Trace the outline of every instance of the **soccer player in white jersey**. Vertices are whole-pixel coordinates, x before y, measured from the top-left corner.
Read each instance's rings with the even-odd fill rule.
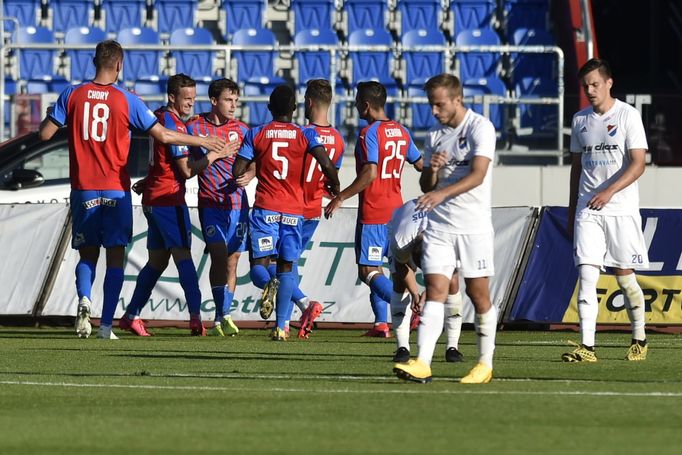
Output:
[[[421,266],[421,256],[423,240],[423,234],[428,222],[428,215],[426,211],[417,208],[417,199],[412,199],[394,212],[388,227],[389,231],[389,251],[388,255],[393,286],[393,291],[390,303],[393,327],[396,335],[397,349],[393,358],[394,362],[407,362],[410,357],[410,348],[409,339],[412,315],[421,313],[421,300],[416,280],[416,269]],[[455,272],[452,278],[445,306],[445,324],[447,339],[445,358],[449,362],[462,362],[463,357],[458,348],[462,322],[462,300],[459,290],[458,276]]]
[[[440,124],[430,130],[426,140],[424,170],[420,179],[420,185],[425,194],[419,198],[418,207],[430,212],[428,225],[424,233],[422,263],[426,286],[426,301],[422,313],[418,336],[419,354],[417,359],[394,365],[394,371],[399,378],[419,382],[431,381],[431,362],[436,343],[443,329],[444,308],[452,275],[457,271],[464,276],[467,294],[475,306],[475,324],[479,354],[478,363],[460,382],[465,383],[488,383],[492,378],[498,309],[490,302],[489,277],[494,275],[493,256],[493,230],[491,214],[492,161],[494,157],[496,136],[494,127],[489,120],[465,107],[462,102],[462,87],[458,78],[448,74],[441,74],[428,80],[425,88],[433,114]]]
[[[648,146],[640,114],[635,108],[612,97],[610,93],[613,81],[609,65],[604,59],[591,59],[579,70],[578,77],[591,106],[576,113],[573,118],[570,149],[572,157],[568,230],[574,241],[574,261],[579,271],[578,309],[582,342],[574,351],[562,355],[562,360],[569,362],[595,362],[597,358],[594,352],[596,324],[598,313],[598,299],[596,289],[601,269],[608,266],[612,269],[623,294],[625,304],[632,326],[632,342],[626,356],[627,361],[645,360],[647,353],[644,296],[634,273],[635,268],[648,268],[648,257],[641,227],[639,208],[638,178],[643,174],[645,167],[645,154]]]

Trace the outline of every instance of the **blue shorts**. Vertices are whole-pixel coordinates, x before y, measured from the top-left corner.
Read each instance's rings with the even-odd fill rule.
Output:
[[[103,246],[107,248],[127,245],[131,242],[133,221],[131,197],[130,192],[109,190],[72,190],[70,195],[72,220],[72,246],[75,250],[85,246],[99,247]]]
[[[302,250],[306,249],[309,242],[312,238],[318,225],[319,225],[320,219],[318,218],[314,218],[310,219],[304,219],[303,221],[301,246]]]
[[[228,253],[238,252],[242,252],[246,249],[246,244],[248,225],[248,209],[228,209],[207,207],[199,209],[199,214],[204,240],[206,244],[223,243],[227,246]]]
[[[299,260],[301,249],[303,216],[287,214],[258,208],[254,208],[251,213],[250,220],[250,241],[252,258],[258,258],[275,255],[284,260],[292,262]]]
[[[358,223],[356,226],[355,237],[355,242],[356,264],[361,265],[382,266],[384,262],[384,257],[387,256],[389,244],[388,237],[388,229],[387,225],[379,224],[362,224]]]
[[[185,248],[189,249],[191,246],[191,223],[187,206],[144,206],[143,211],[148,223],[147,249],[151,250],[179,248]]]

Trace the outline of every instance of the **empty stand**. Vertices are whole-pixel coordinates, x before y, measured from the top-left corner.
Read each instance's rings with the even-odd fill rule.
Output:
[[[73,45],[90,44],[92,48],[87,50],[68,49],[66,52],[70,62],[70,68],[69,77],[72,83],[93,79],[95,75],[95,68],[92,61],[96,44],[105,39],[107,35],[104,31],[98,28],[82,26],[84,27],[75,27],[68,30],[65,35],[64,41],[66,45]]]
[[[267,6],[267,0],[225,0],[222,4],[226,14],[226,31],[228,36],[237,31],[243,29],[258,29],[263,27],[264,21],[264,17]]]
[[[436,31],[437,27],[442,21],[442,4],[441,0],[397,0],[397,8],[400,13],[401,21],[400,19],[401,28],[400,33],[403,35],[409,31],[423,29],[429,29]]]
[[[104,20],[106,32],[116,34],[123,29],[137,27],[141,27],[146,19],[146,0],[102,0],[101,9]]]
[[[24,49],[17,51],[19,63],[19,78],[25,80],[42,80],[47,81],[51,80],[55,72],[55,65],[56,51],[47,49]],[[14,41],[19,44],[54,44],[54,35],[48,28],[30,26],[19,28],[15,33],[15,37]]]
[[[195,49],[191,50],[172,51],[175,62],[175,73],[183,73],[191,77],[196,80],[203,80],[208,81],[212,80],[214,75],[213,68],[214,51]],[[213,46],[215,43],[211,34],[208,30],[201,28],[185,28],[173,31],[170,36],[170,44],[180,46],[195,45]]]
[[[517,119],[516,123],[517,131],[517,135],[522,136],[532,135],[537,137],[540,136],[556,138],[557,128],[557,120],[558,114],[556,105],[530,104],[520,104],[517,111]],[[553,97],[557,97],[557,85],[555,81],[534,77],[523,77],[515,86],[515,95],[520,98],[530,98]]]
[[[543,30],[548,30],[549,6],[549,0],[506,0],[504,4],[504,11],[506,34],[509,40],[511,40],[516,30],[520,28]]]
[[[442,73],[445,69],[445,57],[443,51],[423,51],[402,51],[402,58],[405,62],[405,73],[404,86],[421,86],[432,76]],[[444,36],[439,30],[429,29],[411,30],[403,35],[401,42],[404,47],[418,48],[425,46],[444,46],[446,43]]]
[[[191,28],[195,26],[196,22],[196,13],[198,0],[154,0],[154,8],[157,20],[157,30],[161,33],[173,33],[179,29],[186,28]]]
[[[298,35],[301,32],[307,30],[317,30],[332,31],[332,17],[335,10],[335,5],[334,0],[291,0],[291,8],[294,14],[294,35]]]
[[[236,50],[231,53],[237,63],[237,80],[244,81],[257,80],[264,78],[271,80],[275,79],[275,60],[276,52],[273,50]],[[263,28],[258,29],[244,29],[236,31],[232,37],[232,44],[246,46],[275,46],[276,42],[274,34],[270,30]]]
[[[511,77],[515,81],[531,76],[549,80],[555,79],[555,54],[547,53],[512,53],[510,59]],[[520,28],[515,31],[512,37],[511,44],[523,46],[524,45],[536,45],[551,46],[555,45],[555,41],[552,35],[545,30]]]
[[[496,77],[500,63],[500,54],[493,52],[475,52],[458,52],[455,57],[459,63],[459,69],[460,79],[463,80]],[[456,39],[456,46],[470,46],[501,45],[499,37],[496,32],[491,29],[485,28],[483,29],[465,30],[458,33]]]
[[[349,51],[352,68],[350,79],[351,84],[354,85],[358,82],[364,80],[375,80],[380,82],[388,88],[396,85],[395,81],[392,75],[393,65],[393,54],[391,50],[383,51],[370,51],[365,50],[361,51]],[[348,42],[350,46],[386,46],[391,47],[393,43],[391,35],[386,31],[382,29],[366,29],[354,31],[349,37]]]
[[[94,15],[94,2],[90,2],[79,0],[50,0],[49,5],[52,12],[52,29],[54,33],[61,34],[74,27],[90,26]]]
[[[8,18],[12,17],[17,19],[20,27],[37,26],[40,15],[41,5],[41,0],[4,0],[3,5],[3,16]],[[13,21],[8,20],[4,22],[4,30],[11,33],[15,31],[16,25]]]
[[[427,130],[438,123],[433,114],[430,105],[427,103],[409,103],[411,117],[410,126],[412,130]],[[407,88],[407,95],[409,98],[424,97],[427,95],[421,87],[414,86]]]
[[[372,29],[378,33],[385,28],[387,9],[387,2],[384,0],[346,0],[344,3],[345,14],[347,27],[346,32],[348,36],[352,35],[354,32],[368,29]]]
[[[301,50],[301,46],[312,45],[338,45],[338,39],[335,33],[328,29],[309,29],[298,32],[293,40],[296,47],[295,56],[298,68],[298,85],[303,87],[308,80],[320,78],[329,79],[331,68],[331,55],[330,51],[322,50]],[[337,74],[340,62],[337,60]]]
[[[454,17],[454,23],[455,37],[460,31],[475,29],[492,28],[495,17],[495,13],[497,6],[496,0],[450,0],[449,8]]]
[[[123,78],[126,82],[130,83],[137,80],[141,80],[153,82],[154,78],[158,79],[160,72],[160,63],[163,53],[156,50],[140,50],[126,49],[130,45],[160,45],[159,34],[151,28],[143,27],[125,28],[119,32],[117,36],[117,40],[126,50],[126,59],[123,68]]]
[[[507,97],[507,90],[503,81],[495,77],[486,78],[470,79],[464,81],[463,86],[463,92],[465,97],[492,95],[503,97]],[[491,103],[489,109],[488,117],[495,127],[498,134],[503,134],[505,125],[504,113],[505,109],[504,105]],[[468,105],[472,110],[480,114],[485,115],[483,102],[473,102]]]

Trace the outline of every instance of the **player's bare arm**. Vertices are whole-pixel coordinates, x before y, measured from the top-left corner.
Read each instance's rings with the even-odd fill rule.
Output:
[[[574,226],[576,210],[578,198],[578,192],[580,177],[582,170],[581,154],[577,153],[572,153],[572,160],[570,178],[570,186],[569,201],[567,229],[569,238],[573,238]]]
[[[366,163],[363,166],[359,174],[349,186],[338,194],[334,199],[332,199],[325,209],[325,218],[330,218],[337,209],[340,208],[345,200],[361,192],[375,180],[377,175],[377,165],[374,163]]]
[[[147,183],[147,176],[144,177],[133,184],[131,188],[136,194],[141,195],[143,193]]]
[[[473,160],[470,173],[458,181],[443,188],[426,193],[418,199],[416,208],[420,210],[430,211],[436,206],[445,200],[464,193],[482,184],[485,178],[491,159],[483,156],[475,156]]]
[[[235,181],[238,187],[245,187],[255,178],[256,172],[256,166],[254,161],[248,167],[246,171],[237,178],[236,177]]]
[[[45,141],[51,139],[58,130],[59,126],[53,122],[49,116],[42,120],[39,129],[39,136],[41,140]]]
[[[313,148],[310,152],[319,164],[322,171],[326,178],[325,184],[330,195],[335,196],[340,192],[340,183],[338,177],[338,171],[331,161],[325,148],[321,146],[318,146]]]
[[[438,176],[437,176],[439,169],[447,163],[447,154],[443,151],[439,151],[432,154],[429,162],[429,166],[423,167],[421,176],[420,177],[420,185],[422,192],[426,193],[433,190],[436,186],[438,182]]]
[[[252,162],[241,156],[236,156],[235,161],[233,165],[233,175],[235,179],[239,179],[248,169]]]
[[[151,128],[149,132],[152,137],[164,144],[172,144],[198,147],[202,147],[208,150],[224,155],[227,144],[223,138],[210,136],[204,137],[194,136],[168,129],[157,123]]]
[[[423,158],[421,158],[413,163],[412,164],[413,166],[418,172],[422,172],[424,168],[423,161],[424,161]]]
[[[393,282],[396,283],[402,283],[410,294],[413,309],[417,303],[417,309],[420,300],[420,296],[416,280],[415,270],[412,269],[408,264],[398,261],[394,262],[395,270],[396,270],[395,274],[398,279]],[[416,312],[420,312],[420,308],[419,310]]]
[[[623,173],[610,185],[604,190],[596,194],[588,203],[588,208],[595,210],[600,210],[609,202],[613,195],[625,188],[634,182],[644,173],[645,167],[645,149],[633,149],[628,151],[630,156],[630,163]]]

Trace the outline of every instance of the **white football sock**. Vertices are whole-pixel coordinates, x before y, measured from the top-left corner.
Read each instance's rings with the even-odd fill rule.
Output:
[[[402,294],[393,291],[390,304],[391,310],[392,324],[395,334],[398,348],[405,347],[409,352],[410,348],[409,342],[410,328],[410,320],[412,312],[410,308],[411,298],[410,294],[406,292]]]
[[[463,300],[461,295],[459,292],[455,294],[449,294],[445,306],[445,324],[447,339],[446,349],[452,347],[457,348],[461,333],[462,319],[462,313]]]
[[[592,347],[595,346],[595,341],[596,323],[599,309],[596,288],[600,272],[598,268],[590,265],[580,265],[579,270],[578,312],[580,321],[581,341],[583,345]]]
[[[623,293],[626,309],[631,322],[632,334],[633,339],[642,341],[646,339],[645,328],[645,304],[642,290],[637,281],[634,273],[623,276],[616,276],[617,281]]]
[[[427,301],[424,306],[422,312],[420,325],[418,331],[418,343],[419,351],[418,358],[429,366],[431,363],[436,344],[443,330],[444,316],[444,306],[441,302],[433,301]]]
[[[488,312],[481,314],[476,313],[475,318],[475,326],[477,337],[477,345],[479,352],[479,362],[491,368],[493,367],[493,356],[495,348],[495,342],[498,312],[496,307],[493,304]]]

